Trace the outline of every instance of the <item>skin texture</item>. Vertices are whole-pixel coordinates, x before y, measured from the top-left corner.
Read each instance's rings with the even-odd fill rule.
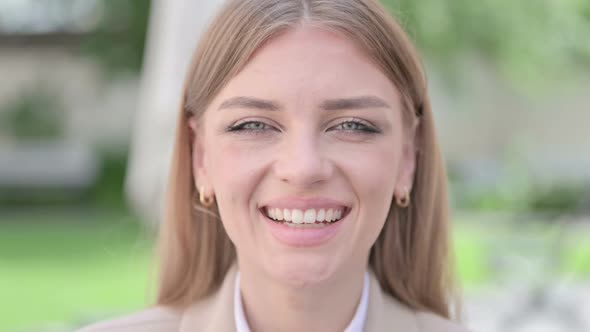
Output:
[[[206,195],[215,195],[223,224],[236,249],[241,276],[241,290],[247,318],[252,329],[265,331],[312,330],[332,331],[344,329],[352,318],[359,300],[370,249],[382,229],[394,195],[403,195],[403,190],[411,188],[415,162],[412,143],[404,134],[399,93],[393,84],[352,41],[340,34],[316,27],[302,26],[284,33],[262,47],[237,76],[232,79],[213,100],[199,124],[192,118],[190,125],[195,133],[193,145],[193,166],[197,188],[204,186]],[[302,248],[285,245],[273,237],[258,209],[270,201],[284,196],[311,197],[326,197],[340,201],[352,208],[335,236],[322,245]],[[328,100],[363,97],[376,97],[385,104],[341,109],[324,109]],[[272,107],[251,102],[247,105],[227,105],[235,97],[254,98],[274,103]],[[254,120],[240,131],[228,131],[228,127],[239,125]]]

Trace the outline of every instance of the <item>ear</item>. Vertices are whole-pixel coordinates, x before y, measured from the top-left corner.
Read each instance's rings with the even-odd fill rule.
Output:
[[[203,186],[210,189],[210,185],[208,181],[208,173],[207,173],[202,132],[199,129],[198,123],[195,117],[191,116],[188,121],[188,123],[190,134],[189,136],[191,141],[191,163],[195,185],[198,191]]]
[[[417,152],[416,152],[414,136],[412,135],[403,145],[399,171],[398,172],[398,179],[395,190],[395,195],[400,197],[404,194],[405,190],[411,191],[413,186],[413,182],[416,166]]]

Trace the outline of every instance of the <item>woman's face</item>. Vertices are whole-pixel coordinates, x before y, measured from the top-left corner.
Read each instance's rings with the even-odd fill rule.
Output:
[[[223,224],[237,251],[240,269],[246,266],[270,277],[296,285],[309,284],[366,269],[369,252],[385,222],[394,194],[411,187],[415,158],[410,145],[405,145],[401,115],[400,97],[394,85],[352,42],[342,35],[317,28],[305,27],[285,33],[259,49],[244,69],[223,88],[206,111],[194,142],[193,163],[197,188],[204,185],[208,193],[214,192]],[[326,218],[340,219],[327,224]],[[195,131],[197,124],[191,119],[191,126]]]

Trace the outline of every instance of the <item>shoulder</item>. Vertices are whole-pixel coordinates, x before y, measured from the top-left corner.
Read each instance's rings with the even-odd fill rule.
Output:
[[[471,332],[471,331],[459,323],[430,312],[420,311],[414,310],[403,304],[393,297],[386,294],[383,299],[385,303],[384,308],[388,312],[390,317],[394,317],[398,322],[402,321],[407,330],[421,332]]]
[[[158,306],[159,307],[153,307],[121,317],[99,322],[80,329],[76,332],[164,332],[178,331],[181,319],[181,312],[170,308]]]
[[[471,332],[463,326],[462,326],[455,322],[445,318],[432,313],[426,312],[416,312],[416,318],[418,327],[421,332]]]

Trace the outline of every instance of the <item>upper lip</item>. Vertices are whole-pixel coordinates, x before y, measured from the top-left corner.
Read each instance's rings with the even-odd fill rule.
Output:
[[[260,206],[262,207],[266,207],[288,209],[297,209],[304,210],[308,209],[331,208],[348,208],[349,204],[336,200],[330,198],[322,197],[303,197],[289,196],[271,200]]]

